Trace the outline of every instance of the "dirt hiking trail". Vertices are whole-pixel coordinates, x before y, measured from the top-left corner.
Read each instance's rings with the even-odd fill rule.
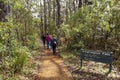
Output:
[[[65,66],[64,62],[59,56],[53,55],[51,50],[47,50],[46,48],[41,47],[40,54],[41,58],[40,62],[41,60],[41,64],[39,68],[37,78],[33,79],[36,80],[73,80],[73,78],[71,74],[68,70],[66,64]]]

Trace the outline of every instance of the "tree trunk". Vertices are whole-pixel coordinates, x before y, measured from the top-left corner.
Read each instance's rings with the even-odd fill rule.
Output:
[[[51,7],[50,3],[51,5],[51,0],[48,0],[48,29],[49,33],[51,32],[49,31],[50,29],[49,30],[50,26],[51,16]]]
[[[76,9],[76,5],[74,0],[73,1],[73,10],[75,13]]]
[[[82,6],[82,0],[79,0],[78,7],[79,8],[83,7]]]
[[[60,4],[59,0],[56,0],[57,4],[57,27],[59,30],[60,26]]]
[[[66,21],[64,22],[68,23],[68,15],[69,17],[68,12],[68,4],[66,0],[66,12],[65,10],[66,14],[65,12],[66,17]]]
[[[47,22],[46,15],[46,0],[44,0],[44,31],[46,35],[47,26]]]
[[[43,19],[43,7],[41,1],[40,2],[40,9],[39,16],[41,21],[39,27],[40,25],[40,29],[41,35],[45,34],[44,30]]]
[[[56,20],[55,22],[56,18],[56,14],[55,16],[56,12],[56,9],[55,11],[56,5],[54,0],[53,2],[53,20],[55,23],[56,25]]]
[[[10,14],[10,8],[8,4],[4,4],[4,2],[2,1],[0,1],[0,23],[1,21],[4,22],[8,20],[4,18],[6,17],[6,16],[9,12]]]

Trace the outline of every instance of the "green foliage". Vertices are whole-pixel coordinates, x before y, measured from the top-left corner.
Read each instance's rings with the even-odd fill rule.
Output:
[[[28,54],[27,50],[24,49],[26,48],[22,48],[18,49],[16,53],[17,55],[17,57],[16,55],[12,66],[14,70],[14,73],[19,72],[20,72],[24,65],[25,65],[27,58],[27,54]]]
[[[3,75],[0,75],[0,80],[4,79],[3,78]]]
[[[102,1],[98,0],[94,0],[92,5],[87,5],[87,6],[85,5],[81,8],[76,11],[72,16],[70,20],[70,23],[68,24],[64,24],[60,26],[63,28],[60,28],[64,31],[62,31],[67,39],[68,39],[68,43],[69,47],[67,48],[74,48],[79,46],[80,49],[80,45],[82,47],[90,48],[91,46],[95,48],[93,49],[99,49],[98,46],[98,44],[101,48],[102,49],[108,50],[103,46],[107,46],[105,45],[107,44],[99,45],[101,42],[100,43],[100,39],[105,41],[103,42],[106,42],[105,38],[106,40],[109,37],[113,37],[115,33],[116,28],[117,28],[118,28],[117,26],[119,25],[120,25],[118,22],[119,22],[118,17],[120,18],[120,16],[118,15],[120,11],[118,9],[118,4],[120,3],[115,3],[117,2],[113,0],[113,1],[106,0]],[[116,27],[111,26],[113,25],[115,26],[117,27],[115,28]],[[65,26],[68,25],[67,27]],[[107,38],[106,36],[107,34]]]
[[[73,49],[77,49],[78,50],[84,47],[84,45],[82,41],[79,41],[79,43],[73,45],[72,48]]]
[[[27,59],[32,57],[30,51],[30,50],[34,49],[38,49],[39,47],[39,45],[36,40],[37,40],[39,31],[38,26],[37,28],[35,24],[35,20],[32,15],[32,14],[29,9],[25,8],[26,7],[25,5],[26,3],[22,0],[13,0],[9,1],[10,4],[9,3],[12,12],[12,15],[10,14],[7,19],[8,19],[8,22],[0,22],[0,74],[6,75],[7,72],[10,80],[15,80],[11,78],[14,74],[21,72],[26,63]],[[7,5],[8,1],[6,0],[5,1]],[[6,76],[4,76],[2,77],[6,79]],[[3,73],[1,73],[1,69],[2,71]]]
[[[12,29],[13,28],[9,26],[14,26],[6,23],[1,23],[2,28],[1,26],[0,29],[1,27],[0,32],[1,34],[0,35],[1,39],[0,37],[0,50],[1,56],[0,54],[1,60],[2,61],[3,61],[7,64],[3,64],[9,67],[11,66],[11,64],[17,65],[17,62],[19,64],[18,67],[20,64],[21,69],[22,68],[26,60],[28,54],[26,54],[27,52],[28,51],[24,49],[26,48],[21,49],[23,48],[19,48],[23,46],[21,45],[17,42],[16,36],[14,34],[14,28]],[[10,68],[14,68],[14,69],[16,68],[12,67]],[[8,26],[10,27],[7,27]]]
[[[92,2],[92,4],[90,5],[84,5],[80,8],[74,13],[72,15],[70,19],[70,22],[66,24],[64,22],[61,26],[61,36],[65,38],[65,44],[69,50],[80,50],[80,48],[84,48],[97,50],[110,51],[114,51],[114,65],[120,68],[120,49],[119,45],[120,43],[120,22],[119,24],[120,20],[120,1],[114,0],[91,0]]]
[[[68,24],[64,24],[64,22],[61,26],[61,30],[59,31],[61,31],[61,35],[66,37],[69,38],[70,36],[70,26]]]

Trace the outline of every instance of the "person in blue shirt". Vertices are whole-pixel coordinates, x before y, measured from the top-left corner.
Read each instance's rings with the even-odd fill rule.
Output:
[[[51,40],[51,46],[53,53],[54,56],[56,54],[56,50],[58,43],[57,42],[57,38],[56,40],[55,36],[54,34]]]

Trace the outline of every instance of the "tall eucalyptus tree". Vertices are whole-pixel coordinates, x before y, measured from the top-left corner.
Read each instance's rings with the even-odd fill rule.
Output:
[[[8,3],[7,4],[3,1],[0,1],[0,22],[3,21],[7,21],[6,17],[8,14],[9,12],[10,14],[10,7]]]

